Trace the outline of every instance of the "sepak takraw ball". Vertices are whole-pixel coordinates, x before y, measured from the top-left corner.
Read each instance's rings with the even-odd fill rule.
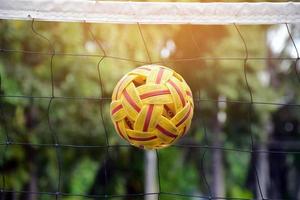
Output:
[[[183,78],[174,71],[166,67],[155,65],[146,65],[137,68],[126,74],[117,84],[113,92],[110,110],[111,117],[117,132],[124,140],[137,147],[147,149],[157,149],[166,147],[172,144],[181,137],[185,135],[190,126],[193,114],[194,105],[191,90]]]

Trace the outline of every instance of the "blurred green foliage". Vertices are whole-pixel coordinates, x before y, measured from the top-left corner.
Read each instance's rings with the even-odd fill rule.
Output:
[[[22,21],[10,21],[0,20],[0,33],[1,49],[18,51],[0,51],[1,95],[5,96],[0,99],[1,110],[0,133],[1,145],[0,160],[1,172],[5,179],[1,184],[4,190],[24,191],[33,190],[41,192],[57,192],[59,173],[61,171],[61,184],[59,190],[64,194],[61,199],[76,200],[86,199],[84,196],[69,196],[69,194],[98,195],[124,195],[144,192],[144,151],[131,147],[123,147],[124,142],[115,133],[109,118],[109,99],[113,89],[119,79],[132,68],[148,63],[149,59],[137,25],[119,25],[75,23],[38,22]],[[208,146],[213,144],[217,137],[223,147],[247,149],[251,148],[251,132],[254,136],[255,142],[266,142],[269,136],[265,124],[271,121],[272,113],[278,110],[278,106],[262,105],[256,104],[250,107],[252,114],[250,122],[248,118],[249,104],[240,104],[228,103],[225,108],[214,102],[220,98],[230,101],[250,101],[249,91],[246,86],[244,74],[244,60],[200,59],[196,60],[174,61],[182,58],[205,57],[221,57],[244,58],[245,54],[243,43],[234,26],[216,26],[142,25],[142,30],[153,63],[162,60],[162,64],[172,68],[181,73],[192,88],[195,98],[208,99],[213,101],[196,101],[194,122],[188,135],[179,144]],[[187,148],[175,146],[159,151],[159,167],[161,191],[203,196],[209,195],[209,188],[205,185],[204,174],[210,186],[213,178],[213,150],[209,148]],[[294,101],[299,102],[299,92],[293,71],[285,73],[277,72],[282,78],[281,85],[276,88],[271,85],[264,85],[259,79],[259,74],[268,70],[268,63],[264,60],[249,60],[246,64],[246,73],[253,95],[253,100],[263,102],[276,102],[286,95],[286,87],[291,88]],[[251,162],[251,153],[226,151],[223,155],[223,165],[218,167],[224,171],[224,182],[225,192],[228,197],[251,198],[256,196],[247,184]],[[269,27],[263,26],[238,26],[248,47],[249,57],[267,57],[266,33]],[[52,195],[31,196],[21,193],[17,194],[5,193],[7,199],[53,199]],[[221,135],[216,136],[215,131],[219,111],[226,113],[226,120],[220,127]],[[161,52],[169,43],[175,45],[175,49],[170,50],[170,58],[161,58]],[[51,91],[51,65],[53,70],[54,97],[50,103]],[[61,145],[57,150],[53,145],[55,133]],[[167,195],[161,195],[161,199],[174,199]],[[111,146],[106,150],[107,141],[111,145],[122,145],[117,147]],[[30,143],[36,145],[16,145],[22,143]],[[61,170],[58,165],[57,154],[61,163]],[[192,198],[176,197],[178,199],[194,199]],[[6,146],[5,142],[14,142]],[[288,63],[290,69],[293,63]],[[98,82],[100,74],[102,81]],[[79,145],[75,148],[69,145]],[[98,101],[99,96],[104,100]],[[102,122],[101,111],[104,117]],[[248,127],[251,122],[251,131]]]

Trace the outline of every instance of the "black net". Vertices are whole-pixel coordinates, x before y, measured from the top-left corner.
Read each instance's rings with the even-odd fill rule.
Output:
[[[151,25],[109,25],[82,23],[68,23],[2,20],[1,25],[0,69],[1,77],[0,126],[1,140],[1,199],[152,199],[243,199],[298,199],[300,194],[299,181],[300,174],[299,161],[300,147],[298,138],[300,133],[299,108],[299,53],[296,45],[299,38],[296,25],[288,24],[281,25],[281,33],[285,32],[284,46],[279,54],[271,53],[272,48],[265,43],[266,39],[262,39],[273,26],[242,26],[233,24],[227,26]],[[145,180],[147,175],[145,157],[146,151],[135,148],[120,139],[115,132],[109,117],[109,108],[111,92],[119,78],[129,70],[143,64],[161,64],[172,68],[181,73],[191,86],[194,96],[195,108],[193,124],[187,136],[171,147],[156,151],[155,171],[156,182],[151,183],[158,189],[147,193]],[[259,77],[268,77],[269,83],[259,83]],[[247,41],[260,43],[255,47]],[[295,52],[294,56],[289,55],[290,51]],[[261,38],[255,38],[261,33]],[[293,38],[294,33],[298,39]]]

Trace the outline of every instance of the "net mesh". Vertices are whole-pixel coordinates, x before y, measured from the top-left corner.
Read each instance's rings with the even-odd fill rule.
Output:
[[[2,149],[2,171],[1,199],[10,199],[14,196],[21,198],[23,194],[32,199],[54,198],[59,199],[85,198],[98,199],[143,199],[147,196],[155,196],[159,199],[250,199],[253,197],[233,196],[216,196],[216,189],[211,187],[211,168],[217,165],[218,160],[213,156],[213,152],[219,152],[232,155],[231,159],[241,159],[245,157],[264,155],[275,156],[300,154],[300,151],[293,147],[285,148],[275,148],[277,144],[270,144],[271,148],[263,148],[258,141],[257,136],[253,134],[253,127],[255,115],[254,110],[255,106],[285,107],[289,109],[297,110],[300,104],[296,102],[276,102],[255,100],[251,84],[255,84],[249,78],[249,62],[257,62],[287,61],[292,62],[294,73],[300,84],[300,77],[297,67],[299,63],[299,53],[294,39],[291,33],[289,24],[284,24],[285,30],[295,52],[296,57],[251,57],[245,37],[240,26],[233,24],[233,30],[237,33],[236,41],[240,40],[245,56],[237,57],[196,57],[172,58],[155,61],[151,54],[150,48],[145,35],[146,29],[139,23],[135,24],[139,38],[144,48],[147,60],[139,60],[128,57],[111,56],[104,46],[105,38],[100,40],[94,32],[98,24],[78,23],[85,27],[86,33],[96,45],[97,54],[67,53],[57,51],[54,44],[56,41],[49,39],[49,35],[41,32],[36,28],[36,23],[45,23],[32,20],[30,26],[34,39],[48,44],[48,52],[34,51],[20,48],[8,49],[2,46],[0,52],[3,58],[13,59],[19,56],[35,58],[25,62],[32,63],[47,56],[49,62],[47,66],[48,74],[43,76],[50,81],[50,91],[29,92],[29,94],[16,94],[2,93],[0,107],[2,133],[5,134],[1,143]],[[241,100],[233,100],[221,98],[213,99],[202,97],[200,91],[194,91],[195,113],[194,124],[201,122],[202,138],[193,142],[187,138],[165,150],[156,150],[157,191],[148,193],[143,190],[128,188],[132,193],[117,192],[111,193],[111,184],[120,184],[113,176],[123,176],[132,181],[140,180],[137,185],[144,182],[134,175],[139,173],[130,162],[142,162],[142,151],[134,148],[127,144],[117,140],[110,124],[107,108],[111,100],[110,95],[105,92],[113,84],[109,83],[110,77],[105,77],[103,67],[108,60],[115,60],[126,63],[130,66],[137,66],[145,64],[161,64],[172,67],[175,62],[181,64],[203,62],[240,62],[243,70],[244,83],[248,96]],[[244,147],[248,145],[234,146],[225,146],[219,141],[208,133],[208,128],[214,121],[205,106],[220,107],[225,104],[232,108],[246,109],[247,116],[243,116],[246,129],[245,142],[249,144],[249,148]],[[71,57],[67,60],[77,59],[76,62],[88,62],[95,63],[93,69],[84,68],[78,69],[78,75],[83,72],[79,70],[90,70],[97,75],[88,78],[96,78],[97,86],[88,94],[79,94],[75,96],[56,93],[57,81],[64,69],[58,73],[55,60],[56,57]],[[48,178],[56,185],[49,185],[50,190],[41,190],[28,186],[26,190],[14,183],[9,167],[5,167],[12,160],[6,160],[12,155],[10,150],[15,148],[27,152],[22,161],[30,173],[32,168],[39,168],[25,163],[35,159],[33,154],[43,154],[40,163],[45,162],[53,168],[45,166],[45,170],[55,170],[56,177],[41,177],[39,184],[46,184]],[[200,184],[204,194],[199,194],[194,192],[170,190],[165,185],[169,179],[165,177],[168,170],[160,168],[169,163],[165,151],[174,152],[174,159],[179,158],[182,153],[191,154],[191,158],[200,171]],[[22,137],[16,137],[17,130],[12,129],[12,123],[17,123],[10,118],[9,102],[16,105],[23,105],[22,101],[47,107],[46,116],[37,116],[47,123],[48,130],[40,130],[43,139],[24,141]],[[101,161],[101,168],[95,176],[99,187],[82,193],[73,192],[70,188],[66,189],[70,175],[66,166],[70,166],[68,162],[68,154],[72,154],[69,150],[70,148],[79,158],[84,152]],[[59,123],[59,110],[71,106],[76,107],[78,120],[85,124],[84,119],[80,119],[80,109],[88,109],[84,104],[92,104],[97,110],[87,110],[99,118],[95,121],[101,122],[96,129],[92,125],[88,131],[71,130],[67,139],[59,134],[60,130],[71,128]],[[251,177],[257,192],[254,198],[261,199],[273,199],[264,194],[263,181],[257,165],[254,164]],[[182,179],[187,179],[186,185],[193,175],[187,173],[190,169],[186,166],[171,176],[178,176]],[[199,50],[202,46],[196,42],[195,36],[196,32],[192,27],[188,34],[192,36],[187,39]],[[85,141],[77,141],[78,134],[85,134],[92,138],[96,141],[91,145]],[[84,83],[69,77],[71,83],[81,87],[88,91],[90,86],[85,86]],[[121,159],[123,149],[128,149],[131,161]],[[5,75],[1,74],[1,90],[6,87]],[[73,123],[68,119],[60,119],[66,123]],[[49,160],[54,159],[56,163],[46,162],[48,156]],[[96,91],[100,92],[97,97],[91,96]],[[100,138],[96,131],[100,130],[103,134]],[[35,110],[30,110],[28,115],[34,115]],[[191,128],[190,134],[194,136],[195,129]],[[50,95],[34,95],[35,93],[46,94],[50,92]],[[221,128],[216,127],[216,132],[222,132]],[[241,116],[233,116],[233,122]],[[118,162],[125,164],[118,168]],[[63,67],[71,67],[66,63]],[[93,162],[88,167],[94,167]],[[76,176],[84,176],[84,174],[77,174]],[[103,143],[96,142],[97,138]],[[21,174],[15,174],[16,178]]]

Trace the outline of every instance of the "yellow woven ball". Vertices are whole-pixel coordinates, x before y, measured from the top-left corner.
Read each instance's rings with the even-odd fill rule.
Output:
[[[125,75],[117,84],[113,92],[111,105],[110,109],[111,117],[117,132],[120,136],[134,146],[146,149],[155,149],[167,147],[173,143],[179,138],[186,134],[190,126],[193,113],[194,105],[191,90],[183,78],[173,70],[159,65],[146,65],[137,68]]]

